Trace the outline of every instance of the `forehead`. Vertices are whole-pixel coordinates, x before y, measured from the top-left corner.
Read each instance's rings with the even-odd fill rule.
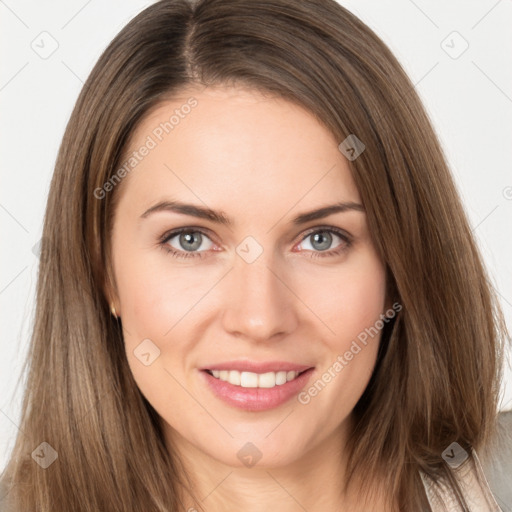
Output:
[[[126,179],[126,193],[146,203],[167,193],[214,203],[219,201],[244,204],[245,209],[258,212],[262,205],[276,205],[288,209],[307,196],[310,204],[331,200],[361,201],[345,157],[338,150],[338,141],[310,112],[295,103],[253,90],[229,87],[187,89],[158,105],[140,122],[133,134],[124,156],[125,160],[145,146],[149,147]]]

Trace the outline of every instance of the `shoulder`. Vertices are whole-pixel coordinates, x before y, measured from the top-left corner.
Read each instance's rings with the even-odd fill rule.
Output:
[[[487,448],[484,452],[478,454],[481,461],[482,468],[497,502],[503,510],[512,510],[512,410],[499,413],[497,429],[492,443]]]

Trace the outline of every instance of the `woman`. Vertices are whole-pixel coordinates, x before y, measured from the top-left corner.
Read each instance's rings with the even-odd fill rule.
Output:
[[[106,49],[85,85],[67,127],[52,181],[44,227],[36,316],[20,436],[3,477],[6,506],[15,510],[88,511],[347,510],[499,510],[476,455],[486,458],[493,446],[505,326],[439,144],[413,87],[394,56],[367,26],[333,1],[180,1],[158,1],[132,20]]]

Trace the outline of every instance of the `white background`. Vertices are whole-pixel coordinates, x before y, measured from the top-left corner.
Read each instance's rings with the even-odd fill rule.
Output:
[[[82,85],[101,53],[115,35],[130,19],[151,2],[132,0],[57,0],[50,2],[0,0],[0,118],[1,140],[0,239],[2,244],[0,271],[0,312],[2,324],[0,343],[0,467],[4,466],[16,435],[23,381],[16,388],[32,325],[38,260],[33,250],[40,238],[47,195],[58,148],[68,119]],[[363,0],[341,0],[344,5],[377,32],[400,60],[414,83],[433,121],[447,155],[475,234],[500,297],[508,325],[512,329],[512,174],[511,170],[512,122],[512,0],[395,1]],[[500,409],[512,409],[512,372],[508,367]],[[58,46],[52,55],[38,55],[53,48]],[[459,57],[453,59],[465,46],[464,39],[469,46]]]

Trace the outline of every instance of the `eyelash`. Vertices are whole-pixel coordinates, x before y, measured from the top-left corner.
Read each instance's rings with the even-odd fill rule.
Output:
[[[206,251],[194,251],[190,252],[184,251],[178,251],[168,245],[168,241],[178,235],[185,232],[192,233],[200,233],[206,237],[210,238],[206,232],[201,229],[197,229],[192,227],[187,227],[164,233],[159,240],[159,245],[162,250],[176,258],[185,258],[196,257],[203,258]],[[338,256],[345,252],[352,244],[351,238],[342,231],[337,228],[324,226],[320,226],[313,229],[304,235],[299,243],[301,243],[310,236],[320,232],[326,232],[333,233],[341,238],[344,243],[337,249],[326,251],[310,251],[310,258]]]

